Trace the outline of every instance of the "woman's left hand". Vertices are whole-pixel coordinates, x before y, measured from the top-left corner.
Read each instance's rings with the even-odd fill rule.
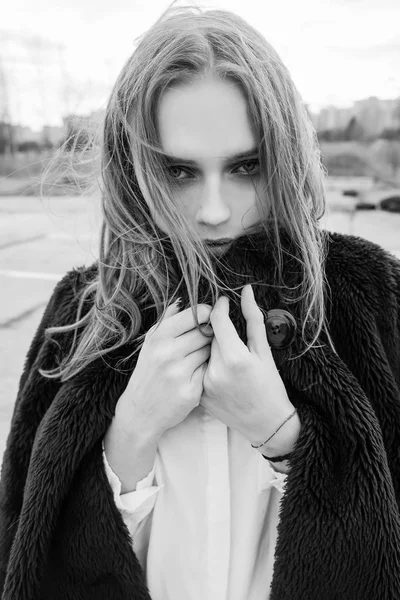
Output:
[[[229,300],[225,295],[218,299],[211,313],[210,318],[214,334],[208,366],[203,379],[203,392],[200,402],[210,413],[228,426],[238,430],[252,445],[260,444],[277,429],[294,408],[289,399],[283,382],[275,365],[267,338],[263,315],[255,301],[251,285],[245,285],[242,291],[241,308],[247,324],[247,346],[241,341],[229,316]]]

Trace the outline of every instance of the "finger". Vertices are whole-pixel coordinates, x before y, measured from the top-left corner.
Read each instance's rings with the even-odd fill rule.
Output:
[[[195,386],[196,390],[201,387],[203,387],[203,381],[205,373],[206,372],[208,367],[208,363],[207,362],[203,362],[199,367],[195,369],[192,375],[191,379],[191,383]],[[200,401],[201,396],[198,400]]]
[[[250,352],[260,355],[264,355],[269,350],[269,346],[267,337],[263,315],[256,302],[253,290],[251,285],[245,285],[242,290],[241,299],[241,309],[246,321],[247,342],[247,346]]]
[[[206,336],[199,332],[197,328],[193,328],[193,329],[180,336],[176,338],[174,346],[179,354],[180,352],[184,357],[195,351],[205,346],[210,345],[214,336],[210,337]]]
[[[221,352],[221,348],[216,337],[214,336],[212,340],[211,347],[211,354],[213,362],[217,365],[221,363],[222,357]]]
[[[191,306],[183,311],[172,315],[165,324],[165,329],[166,335],[173,335],[174,337],[178,337],[183,334],[192,329],[196,326]],[[207,323],[209,321],[210,315],[212,309],[211,306],[204,304],[198,304],[196,307],[197,317],[199,324]]]
[[[174,315],[175,314],[179,313],[180,307],[180,302],[181,298],[178,298],[175,302],[171,303],[166,309],[162,318],[162,320],[164,320]]]
[[[225,296],[218,297],[218,299],[210,315],[211,324],[221,352],[223,356],[235,355],[245,347],[243,343],[240,339],[234,326],[229,316],[229,299]]]
[[[161,324],[164,321],[179,312],[179,304],[180,298],[179,298],[174,302],[172,303],[166,308],[164,313],[160,319],[150,327],[148,331],[147,330],[147,335],[151,335]]]
[[[192,378],[194,371],[203,364],[208,365],[207,361],[210,357],[210,347],[209,345],[203,348],[202,348],[197,351],[192,353],[185,357],[184,361],[185,369],[187,366],[187,371],[190,373]]]

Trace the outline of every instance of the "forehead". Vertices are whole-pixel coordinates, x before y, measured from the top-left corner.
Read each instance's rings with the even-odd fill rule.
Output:
[[[252,130],[245,96],[235,83],[225,80],[210,78],[206,78],[187,84],[180,84],[166,90],[160,100],[158,108],[157,123],[162,147],[169,155],[196,160],[216,158],[225,159],[235,154],[253,149],[256,145],[256,139]]]

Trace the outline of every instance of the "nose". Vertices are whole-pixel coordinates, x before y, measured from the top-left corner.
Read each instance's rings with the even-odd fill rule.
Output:
[[[196,216],[197,222],[204,225],[215,226],[221,225],[229,221],[231,215],[231,211],[227,203],[225,202],[221,193],[221,185],[217,182],[210,182],[205,189]]]

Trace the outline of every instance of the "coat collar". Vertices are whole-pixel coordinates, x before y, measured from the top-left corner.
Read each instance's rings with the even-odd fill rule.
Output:
[[[289,289],[296,290],[293,295],[298,292],[301,281],[301,274],[298,252],[295,245],[285,231],[281,229],[279,233],[282,250],[282,270],[284,274],[283,281],[286,287],[284,292],[275,285],[277,275],[279,259],[277,255],[273,232],[267,232],[263,230],[236,238],[227,251],[221,257],[210,257],[217,278],[221,284],[227,288],[221,292],[230,298],[230,316],[236,327],[240,339],[246,344],[246,329],[245,322],[240,306],[240,297],[243,286],[250,283],[253,289],[257,303],[266,312],[275,308],[283,308],[290,311],[300,326],[300,307],[298,302],[290,302],[290,307],[287,299],[290,295]],[[189,298],[186,286],[183,280],[182,273],[172,245],[168,239],[162,242],[162,246],[167,262],[173,266],[173,271],[181,282],[178,286],[177,296],[181,296],[183,309],[190,306]],[[213,304],[208,282],[201,276],[198,287],[198,303]]]

